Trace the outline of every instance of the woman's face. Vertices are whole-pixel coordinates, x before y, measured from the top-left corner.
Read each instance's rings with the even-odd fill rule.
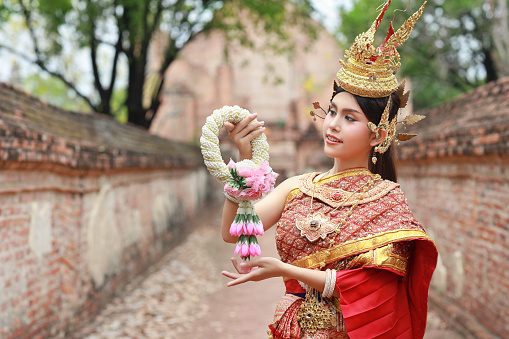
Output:
[[[353,95],[347,92],[340,92],[332,100],[323,125],[324,151],[327,156],[339,159],[346,164],[350,164],[353,167],[362,166],[366,166],[366,162],[369,158],[370,151],[372,147],[373,134],[367,126],[368,120],[359,106]]]

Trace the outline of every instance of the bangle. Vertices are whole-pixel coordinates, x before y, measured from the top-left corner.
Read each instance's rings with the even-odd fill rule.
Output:
[[[335,289],[336,275],[336,270],[332,269],[334,270],[327,269],[326,272],[326,279],[324,289],[322,295],[323,298],[328,298],[332,297],[333,294]]]

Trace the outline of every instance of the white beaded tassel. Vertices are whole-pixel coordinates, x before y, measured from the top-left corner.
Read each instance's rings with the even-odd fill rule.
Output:
[[[298,281],[299,285],[305,290],[307,291],[305,292],[309,292],[310,288],[308,285],[300,281]]]
[[[322,294],[323,299],[324,298],[328,298],[332,297],[334,292],[336,279],[336,270],[332,270],[328,269],[326,271],[326,278],[324,290]]]

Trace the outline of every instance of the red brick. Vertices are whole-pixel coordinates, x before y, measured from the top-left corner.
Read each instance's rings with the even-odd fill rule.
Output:
[[[7,339],[17,339],[21,337],[25,332],[24,328],[19,328],[13,332],[9,335],[8,334]]]
[[[407,187],[419,187],[419,191],[414,191],[408,194],[410,207],[426,229],[434,231],[438,248],[449,273],[447,277],[448,285],[446,296],[477,318],[485,326],[502,337],[509,337],[508,329],[503,328],[503,320],[508,316],[509,306],[502,296],[509,294],[508,274],[509,266],[507,259],[509,232],[509,219],[503,215],[505,208],[497,192],[506,197],[509,180],[504,173],[504,163],[492,158],[478,158],[475,163],[461,161],[457,158],[453,160],[441,160],[419,164],[419,171],[409,162],[400,165],[401,172],[400,179],[403,190]],[[463,294],[459,299],[455,297],[456,282],[452,275],[454,269],[450,261],[453,253],[458,250],[463,254],[464,279]],[[438,170],[447,165],[447,171]],[[410,175],[419,172],[418,176]]]

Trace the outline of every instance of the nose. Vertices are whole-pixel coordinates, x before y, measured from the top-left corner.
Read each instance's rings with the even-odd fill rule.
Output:
[[[332,119],[329,125],[330,130],[339,131],[341,130],[341,126],[340,119],[341,121],[339,114]]]

